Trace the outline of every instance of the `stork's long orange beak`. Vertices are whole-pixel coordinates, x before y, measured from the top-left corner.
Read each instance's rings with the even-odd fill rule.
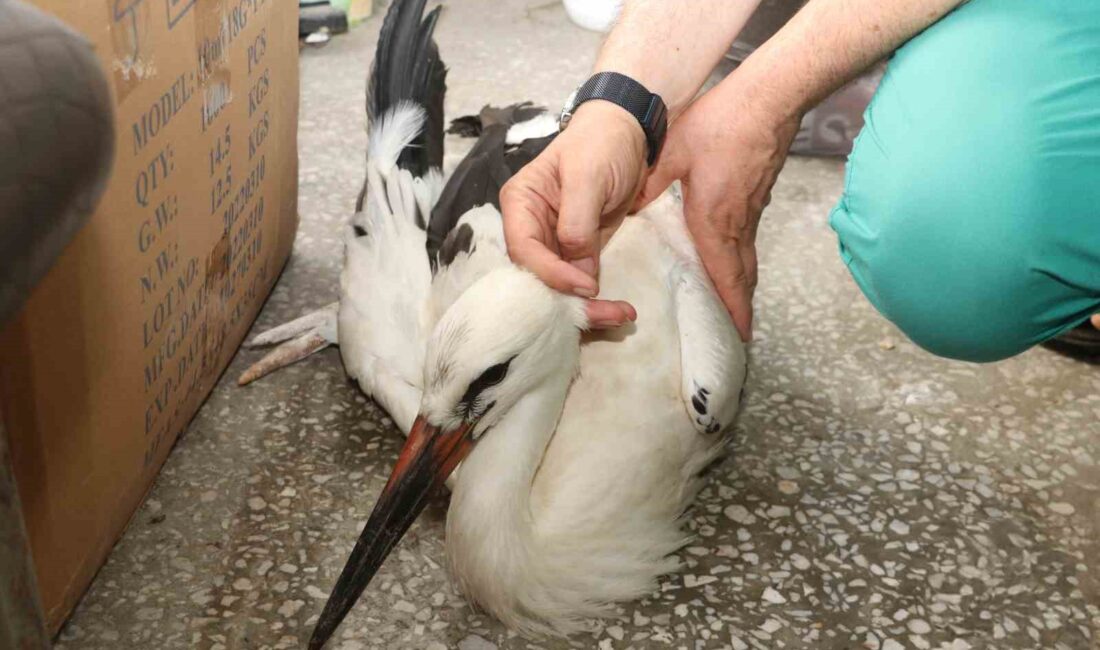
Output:
[[[430,494],[441,486],[474,445],[470,435],[474,423],[468,423],[447,432],[428,423],[422,415],[415,421],[390,477],[356,543],[315,627],[308,646],[312,650],[322,648],[369,583],[386,557],[425,507]]]

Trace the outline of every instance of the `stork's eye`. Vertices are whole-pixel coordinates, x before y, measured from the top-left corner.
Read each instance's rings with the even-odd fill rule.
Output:
[[[502,382],[507,374],[510,363],[516,357],[513,357],[507,361],[491,366],[475,379],[470,384],[460,401],[460,406],[467,414],[471,414],[476,410],[475,406],[480,396],[483,391]]]

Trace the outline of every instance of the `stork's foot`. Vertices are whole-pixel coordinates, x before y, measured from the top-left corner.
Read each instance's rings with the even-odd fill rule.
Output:
[[[681,391],[686,410],[694,426],[701,434],[713,435],[727,429],[735,419],[745,378],[746,366],[745,349],[725,309],[698,270],[693,267],[686,267],[677,284],[676,297],[677,318],[680,331],[681,359]]]
[[[710,390],[692,381],[693,390],[691,400],[692,407],[694,411],[693,418],[695,423],[700,430],[707,434],[717,433],[722,428],[722,424],[717,417],[709,412],[709,400]]]
[[[245,343],[243,347],[250,348],[279,344],[265,356],[245,370],[238,379],[238,385],[246,385],[272,372],[304,358],[328,346],[336,343],[337,319],[339,303],[331,303],[321,309],[262,333]]]

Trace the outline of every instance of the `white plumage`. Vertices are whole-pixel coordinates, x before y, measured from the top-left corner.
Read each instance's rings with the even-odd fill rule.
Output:
[[[417,106],[403,102],[371,126],[368,152],[366,210],[356,214],[345,236],[345,261],[340,280],[338,328],[341,353],[347,373],[382,404],[402,430],[407,432],[415,416],[423,363],[423,346],[410,343],[427,339],[435,319],[427,299],[433,279],[425,257],[426,235],[416,222],[426,222],[442,188],[442,176],[437,169],[422,178],[413,178],[409,172],[396,167],[398,156],[420,132],[424,125],[423,111]]]
[[[303,355],[301,340],[331,342],[334,321],[346,369],[410,438],[318,624],[311,647],[321,647],[425,502],[424,495],[444,480],[459,461],[446,525],[446,557],[456,584],[470,600],[523,633],[570,633],[583,627],[588,619],[611,614],[615,603],[653,593],[660,575],[677,570],[675,551],[687,541],[681,518],[703,483],[699,473],[722,451],[723,435],[736,414],[746,366],[745,349],[694,253],[676,196],[667,194],[635,217],[628,218],[601,256],[602,294],[629,301],[638,309],[638,322],[614,331],[589,333],[582,299],[556,293],[507,260],[499,212],[489,203],[464,212],[447,239],[458,248],[432,273],[422,224],[442,217],[430,209],[445,190],[437,168],[415,177],[398,160],[426,127],[422,107],[402,101],[392,105],[371,125],[365,205],[349,225],[339,304],[257,340],[267,343],[296,336],[292,354],[273,353],[263,371]],[[508,128],[506,148],[546,136],[554,122],[544,114]]]
[[[505,140],[507,145],[517,145],[527,140],[536,139],[557,131],[558,127],[557,120],[549,113],[542,113],[531,119],[515,124],[508,129]]]
[[[709,391],[708,404],[720,405],[727,425],[736,410],[744,369],[744,350],[732,329],[695,332],[708,337],[699,343],[727,349],[728,355],[693,356],[679,323],[681,315],[721,308],[711,295],[693,293],[697,273],[667,245],[650,217],[678,207],[670,196],[642,215],[626,222],[602,256],[601,285],[608,294],[631,301],[638,308],[638,322],[620,332],[577,334],[584,325],[581,301],[553,293],[524,272],[510,267],[494,272],[459,299],[436,329],[437,341],[448,341],[452,331],[470,331],[466,352],[442,354],[447,361],[427,360],[429,389],[421,403],[429,418],[442,416],[454,396],[433,387],[432,363],[470,366],[477,362],[473,351],[488,348],[490,361],[524,349],[524,365],[513,362],[508,374],[518,373],[511,388],[502,382],[498,403],[515,405],[481,426],[492,427],[466,459],[455,483],[447,523],[447,553],[453,574],[465,594],[512,627],[529,632],[575,632],[587,618],[610,614],[609,604],[653,593],[658,576],[678,568],[672,553],[688,540],[679,520],[702,484],[698,473],[722,450],[721,437],[696,420],[690,401],[702,387]],[[710,296],[714,305],[690,303]]]

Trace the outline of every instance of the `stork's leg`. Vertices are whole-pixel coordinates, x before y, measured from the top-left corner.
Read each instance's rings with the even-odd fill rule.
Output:
[[[246,385],[276,370],[302,359],[319,350],[336,343],[338,303],[332,303],[316,311],[262,333],[244,344],[250,348],[282,343],[243,372],[238,380],[238,385]]]
[[[685,264],[677,274],[675,296],[681,348],[682,399],[694,425],[702,433],[713,434],[728,428],[735,419],[747,370],[745,345],[741,340],[728,313],[722,305],[701,268],[693,264]]]
[[[675,259],[670,272],[681,345],[681,391],[686,410],[696,428],[704,434],[718,433],[731,425],[736,415],[747,370],[746,348],[704,270],[686,227],[678,186],[674,184],[670,190],[648,207],[642,214],[660,230]]]
[[[324,333],[330,333],[335,343],[336,321],[339,303],[333,302],[320,309],[261,333],[244,343],[244,347],[250,348],[261,347],[283,342],[315,330]],[[326,328],[332,328],[328,332]]]

